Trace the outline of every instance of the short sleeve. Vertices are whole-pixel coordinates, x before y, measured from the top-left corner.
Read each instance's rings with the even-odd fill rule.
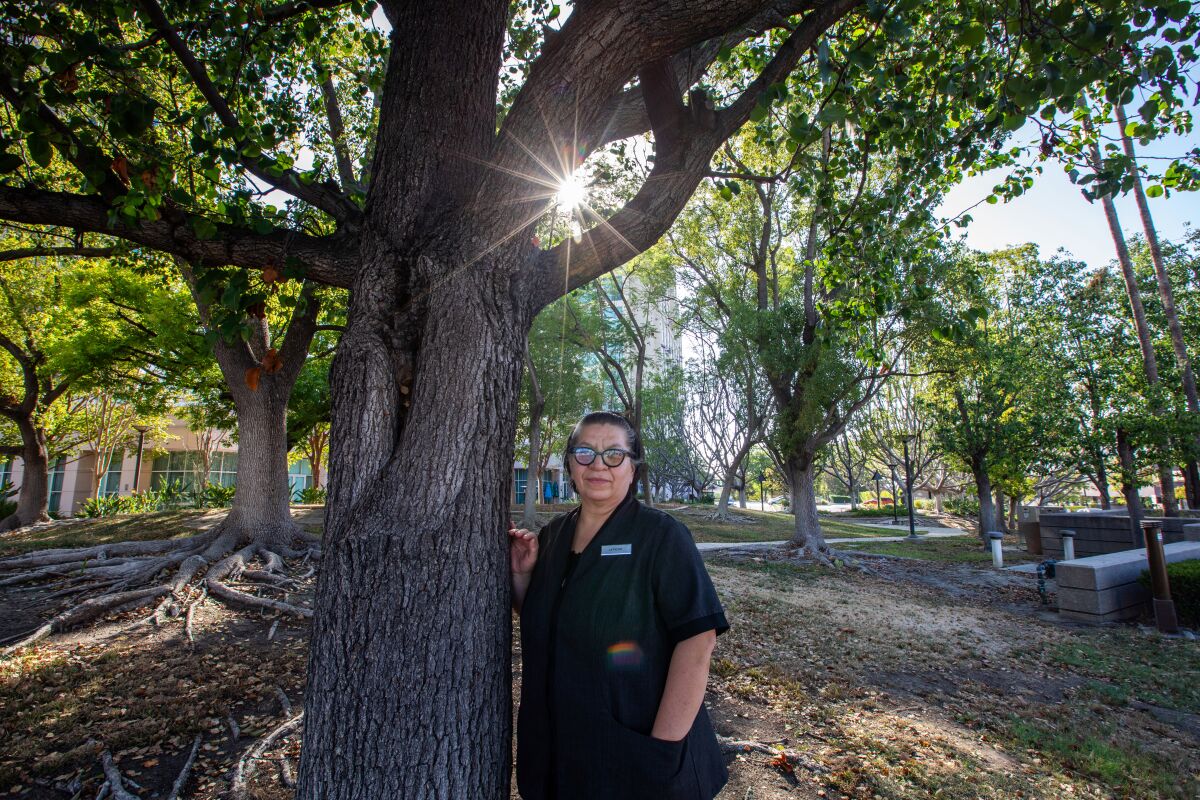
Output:
[[[708,630],[715,630],[718,635],[729,629],[721,603],[690,532],[682,523],[672,520],[663,532],[663,539],[656,555],[652,577],[657,610],[664,624],[668,639],[675,644]]]

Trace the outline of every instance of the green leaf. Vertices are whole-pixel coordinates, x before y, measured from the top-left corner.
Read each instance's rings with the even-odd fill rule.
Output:
[[[48,167],[53,159],[53,148],[48,140],[40,136],[31,136],[27,141],[27,146],[31,156],[36,163],[43,167]]]
[[[981,24],[973,23],[964,28],[959,35],[959,42],[966,47],[977,47],[983,44],[986,37],[986,30]]]
[[[1164,190],[1162,186],[1157,184],[1153,184],[1146,188],[1146,193],[1147,197],[1154,198],[1160,197],[1164,194]]]
[[[749,115],[749,119],[754,122],[761,122],[767,117],[768,109],[766,105],[759,103],[751,111]]]
[[[551,21],[557,18],[560,14],[561,10],[560,5],[556,4],[551,6],[546,16],[546,21]]]

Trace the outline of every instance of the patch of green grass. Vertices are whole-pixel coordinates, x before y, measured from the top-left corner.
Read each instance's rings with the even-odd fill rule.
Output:
[[[1109,634],[1093,635],[1089,640],[1058,644],[1050,649],[1050,658],[1053,663],[1070,669],[1074,673],[1093,679],[1089,685],[1104,701],[1120,698],[1122,703],[1130,697],[1155,705],[1191,713],[1200,713],[1200,651],[1193,642],[1182,640],[1168,640],[1122,631]]]
[[[187,537],[198,534],[200,530],[186,524],[207,512],[192,509],[99,518],[52,526],[36,530],[18,530],[0,536],[0,558],[44,549],[86,547],[115,542],[133,541]]]
[[[707,507],[700,513],[684,513],[678,510],[668,512],[688,526],[697,542],[739,542],[783,541],[790,539],[794,533],[794,516],[779,512],[765,512],[749,509],[730,509],[734,515],[754,519],[754,523],[720,521],[707,518],[712,509]],[[825,538],[865,538],[893,535],[888,530],[835,521],[823,517],[820,522]]]
[[[1165,762],[1153,753],[1144,750],[1108,725],[1079,725],[1068,719],[1061,729],[1039,721],[1029,721],[1012,716],[1004,732],[1025,748],[1037,751],[1040,755],[1064,768],[1097,780],[1117,796],[1125,797],[1184,798],[1192,797],[1191,789],[1180,784],[1176,766]]]
[[[919,541],[879,542],[848,543],[840,547],[849,551],[858,551],[895,556],[945,562],[991,564],[991,551],[983,549],[978,538],[970,534],[959,537],[944,537],[923,539]],[[1034,562],[1041,560],[1042,556],[1033,556],[1020,551],[1011,551],[1005,550],[1004,555],[1006,564]]]

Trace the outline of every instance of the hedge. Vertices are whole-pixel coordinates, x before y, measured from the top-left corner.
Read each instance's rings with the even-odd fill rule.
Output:
[[[1200,559],[1192,559],[1169,564],[1167,570],[1171,593],[1179,622],[1187,628],[1200,628]],[[1151,588],[1149,572],[1143,572],[1139,579],[1144,587]]]

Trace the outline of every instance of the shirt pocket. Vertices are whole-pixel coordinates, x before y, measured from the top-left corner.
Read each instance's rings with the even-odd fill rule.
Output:
[[[608,713],[603,718],[605,761],[620,789],[612,795],[630,800],[697,800],[700,795],[688,737],[676,742],[661,740],[624,726]]]

